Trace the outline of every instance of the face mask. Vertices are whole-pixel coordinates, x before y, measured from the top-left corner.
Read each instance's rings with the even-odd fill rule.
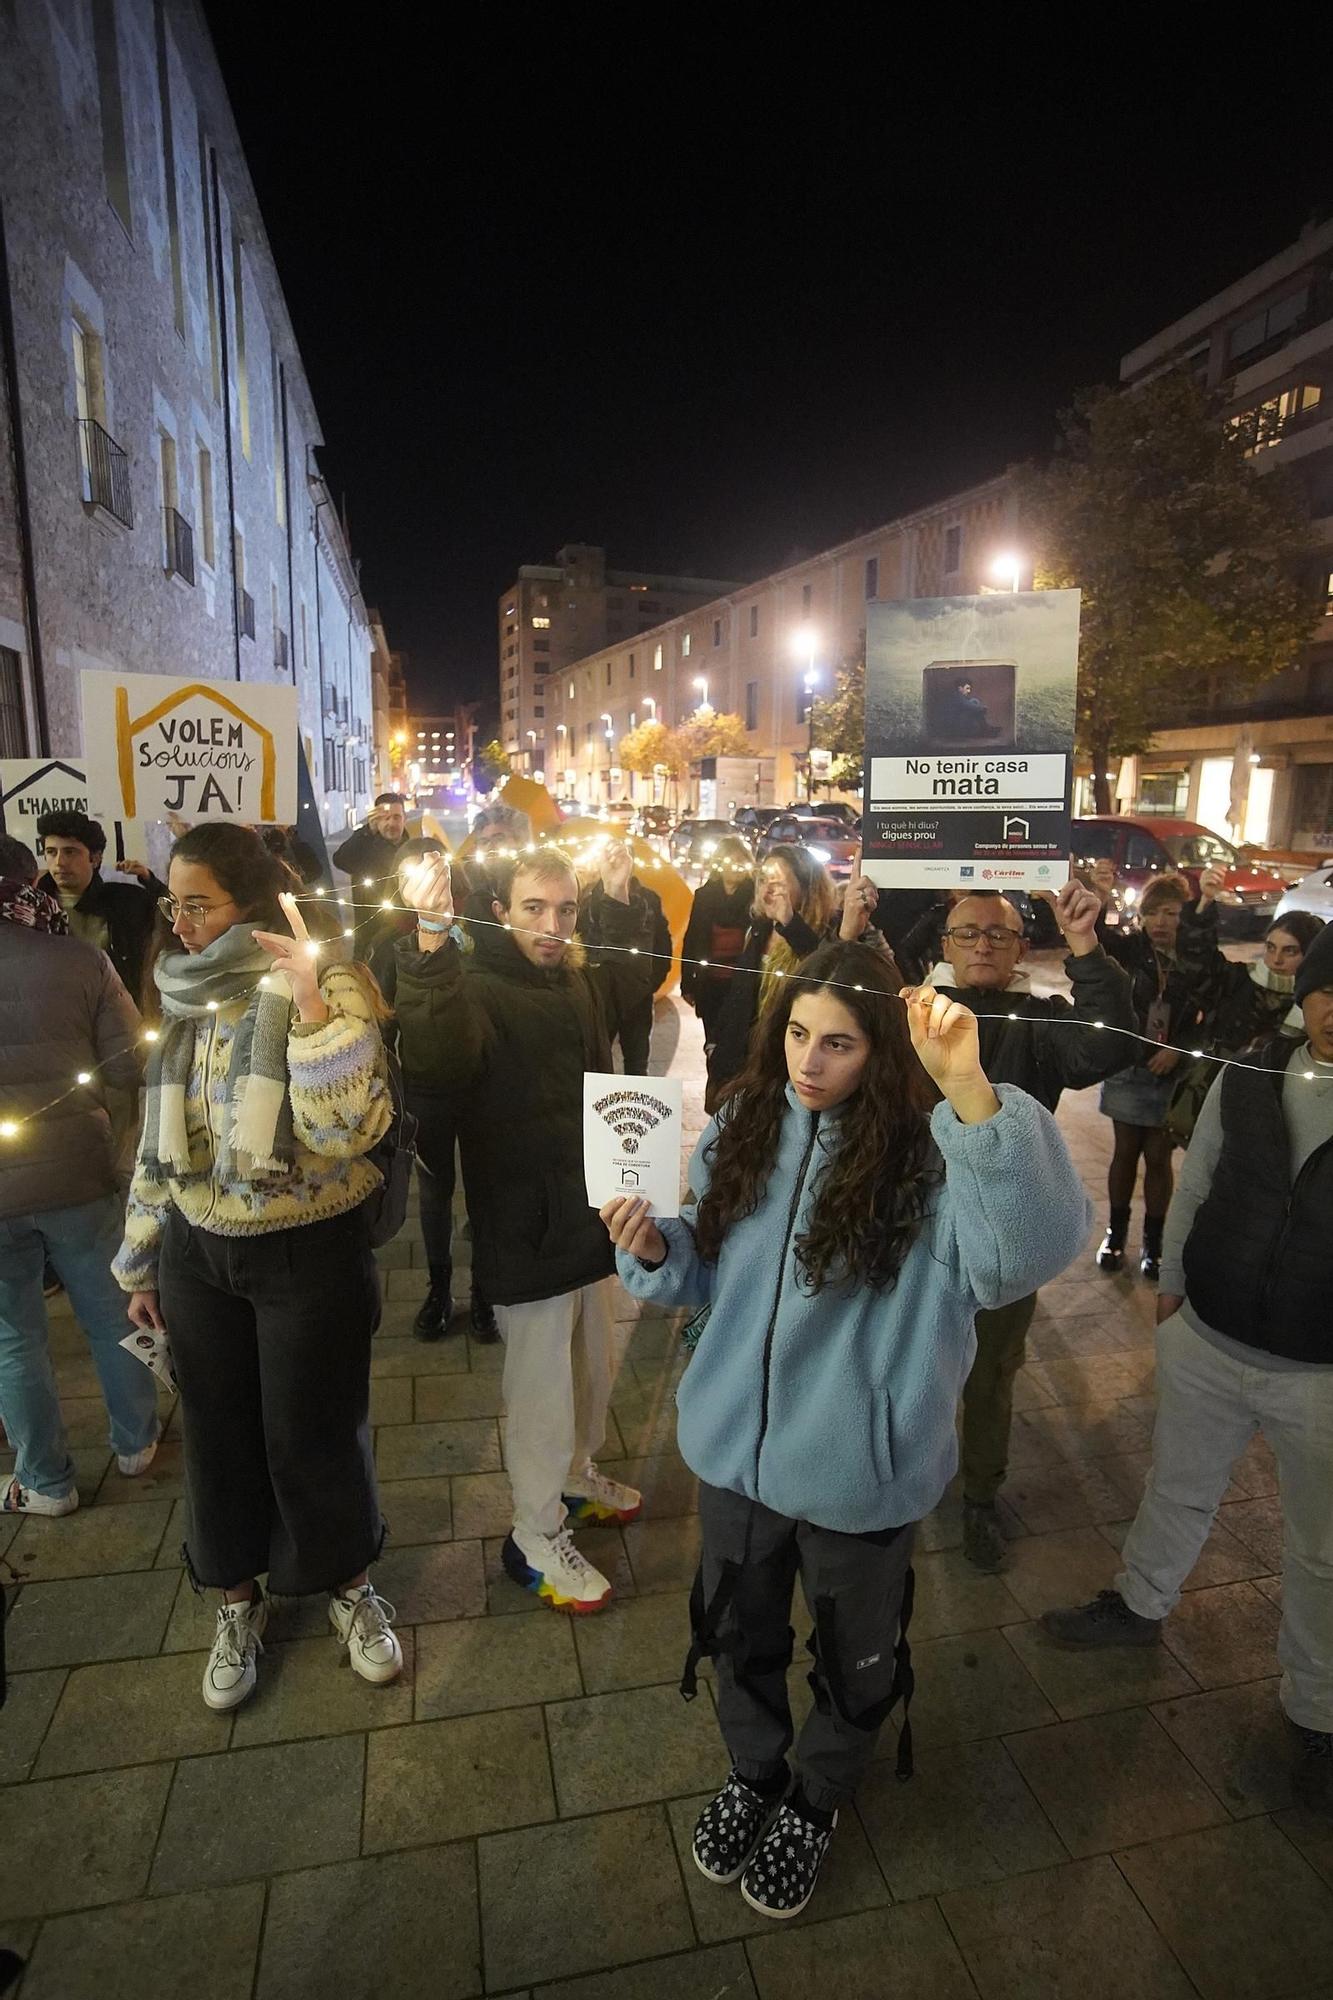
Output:
[[[1249,966],[1249,977],[1254,983],[1265,990],[1280,995],[1293,993],[1295,982],[1295,974],[1277,972],[1272,969],[1262,960],[1257,960]]]

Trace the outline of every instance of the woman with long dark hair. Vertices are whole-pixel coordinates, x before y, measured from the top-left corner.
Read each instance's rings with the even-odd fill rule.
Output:
[[[115,1277],[130,1295],[130,1321],[168,1334],[182,1402],[188,1530],[185,1554],[194,1583],[222,1591],[215,1641],[203,1674],[203,1698],[213,1710],[233,1709],[253,1691],[268,1602],[260,1577],[277,1594],[330,1593],[329,1618],[357,1673],[374,1683],[395,1679],[403,1661],[388,1607],[377,1597],[366,1572],[383,1539],[368,1427],[370,1344],[380,1309],[365,1203],[382,1179],[366,1156],[392,1122],[377,988],[360,966],[323,964],[287,891],[292,875],[249,828],[210,822],[190,829],[173,846],[163,914],[171,923],[152,968],[157,1026],[149,1063],[145,1118]]]
[[[719,1716],[733,1771],[695,1827],[693,1860],[712,1882],[741,1881],[745,1901],[765,1915],[791,1917],[808,1902],[838,1814],[872,1757],[880,1724],[911,1683],[906,1643],[913,1525],[937,1504],[957,1465],[955,1410],[974,1350],[974,1315],[1037,1289],[1079,1253],[1091,1211],[1051,1114],[1015,1087],[993,1089],[980,1068],[976,1017],[928,986],[899,995],[886,964],[857,944],[820,948],[782,987],[760,1022],[749,1063],[700,1140],[689,1173],[697,1198],[677,1219],[656,1223],[640,1200],[617,1199],[603,1209],[624,1283],[640,1298],[671,1307],[708,1304],[712,1312],[678,1393],[679,1449],[700,1480],[703,1553],[692,1602],[693,1642],[683,1690],[691,1692],[700,1655],[717,1659]],[[800,1733],[795,1784],[785,1758],[794,1736],[786,1696],[792,1594],[798,1572],[813,1615],[816,1705]]]

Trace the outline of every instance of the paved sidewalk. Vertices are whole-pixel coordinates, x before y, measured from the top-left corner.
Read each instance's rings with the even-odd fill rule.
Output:
[[[585,2000],[869,2000],[899,1994],[930,2000],[1333,2000],[1333,1831],[1293,1809],[1274,1692],[1281,1533],[1270,1454],[1258,1443],[1239,1462],[1215,1531],[1161,1649],[1078,1657],[1046,1645],[1036,1617],[1109,1583],[1146,1468],[1152,1415],[1152,1292],[1135,1278],[1102,1279],[1088,1257],[1043,1294],[1022,1377],[1006,1508],[1013,1566],[991,1579],[963,1563],[956,1496],[923,1525],[917,1558],[915,1779],[894,1781],[892,1729],[855,1810],[846,1811],[812,1910],[794,1923],[766,1922],[692,1868],[687,1845],[696,1810],[727,1770],[708,1691],[688,1707],[676,1693],[697,1542],[694,1482],[674,1450],[673,1387],[682,1365],[676,1321],[620,1301],[625,1352],[603,1464],[645,1490],[640,1522],[579,1537],[618,1593],[606,1614],[575,1622],[549,1613],[504,1578],[497,1559],[508,1516],[497,1349],[412,1341],[409,1324],[426,1282],[415,1223],[385,1255],[387,1310],[375,1353],[373,1417],[391,1541],[375,1580],[397,1607],[408,1668],[393,1689],[370,1689],[342,1665],[320,1601],[289,1605],[272,1624],[256,1697],[232,1718],[209,1714],[197,1691],[213,1621],[180,1572],[180,1449],[171,1432],[149,1477],[128,1483],[113,1468],[88,1350],[67,1313],[53,1327],[85,1507],[70,1520],[0,1524],[10,1615],[10,1700],[0,1722],[0,1941],[31,1956],[21,2000],[455,2000],[507,1992]],[[653,1065],[686,1077],[688,1122],[702,1125],[702,1055],[693,1014],[660,1006]],[[1109,1129],[1087,1092],[1067,1101],[1061,1118],[1090,1190],[1102,1201]],[[798,1709],[809,1701],[800,1663],[791,1676]]]

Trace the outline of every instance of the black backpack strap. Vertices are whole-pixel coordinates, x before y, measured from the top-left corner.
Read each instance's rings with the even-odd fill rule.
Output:
[[[909,1712],[915,1681],[907,1633],[913,1611],[915,1578],[911,1565],[906,1570],[894,1654],[894,1673],[889,1690],[882,1699],[855,1712],[851,1710],[837,1642],[837,1600],[827,1595],[817,1598],[814,1606],[815,1628],[808,1643],[816,1665],[808,1679],[822,1713],[829,1713],[830,1705],[849,1726],[868,1733],[879,1729],[899,1701],[903,1702],[903,1722],[899,1738],[896,1774],[901,1781],[913,1775],[914,1763]]]

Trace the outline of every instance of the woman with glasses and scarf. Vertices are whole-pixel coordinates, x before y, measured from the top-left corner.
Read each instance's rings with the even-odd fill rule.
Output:
[[[378,1282],[363,1205],[381,1181],[366,1155],[392,1123],[377,989],[360,966],[322,964],[291,899],[278,900],[293,878],[249,828],[204,823],[173,846],[163,914],[171,921],[151,971],[159,1023],[150,1051],[145,1119],[116,1273],[137,1328],[167,1333],[182,1403],[189,1539],[184,1550],[194,1584],[222,1591],[215,1641],[203,1675],[203,1700],[216,1711],[234,1708],[254,1690],[268,1595],[329,1594],[329,1620],[362,1678],[387,1683],[401,1671],[401,1649],[366,1573],[383,1540],[368,1428],[370,1342],[379,1318]]]
[[[788,980],[760,1022],[749,1062],[703,1135],[689,1169],[694,1198],[677,1220],[655,1221],[642,1201],[620,1198],[602,1208],[624,1284],[659,1308],[711,1305],[711,1317],[678,1389],[679,1449],[700,1480],[701,1563],[690,1608],[695,1637],[682,1688],[689,1695],[700,1655],[716,1657],[719,1720],[733,1770],[695,1826],[692,1861],[713,1884],[740,1883],[744,1900],[765,1917],[792,1918],[808,1903],[843,1805],[869,1766],[883,1719],[912,1686],[906,1646],[914,1524],[936,1506],[958,1463],[955,1407],[972,1354],[975,1313],[1032,1291],[1078,1254],[1091,1210],[1051,1114],[1020,1090],[992,1085],[982,1067],[975,1014],[929,987],[899,993],[886,964],[855,943],[821,948]],[[787,1691],[793,1590],[798,1573],[812,1615],[815,1706],[799,1731],[794,1777],[786,1758],[794,1740]],[[904,1723],[898,1772],[910,1774],[910,1733]]]

